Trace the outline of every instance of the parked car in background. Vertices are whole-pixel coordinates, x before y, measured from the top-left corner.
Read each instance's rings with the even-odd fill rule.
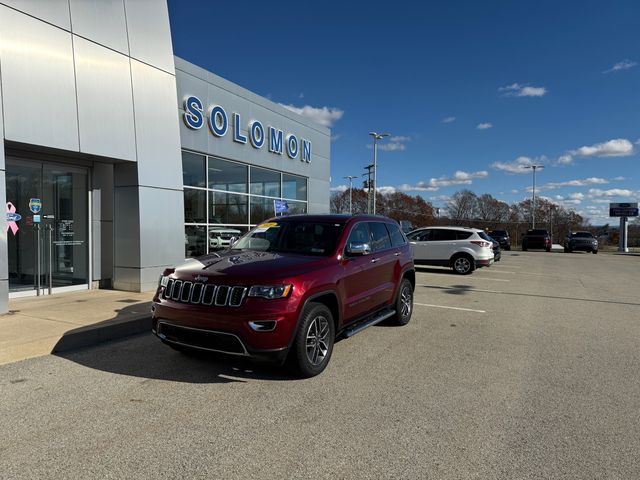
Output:
[[[522,242],[522,250],[525,251],[532,248],[539,249],[543,249],[550,253],[552,244],[550,234],[546,229],[530,229],[523,235]]]
[[[598,254],[598,242],[591,232],[585,231],[578,231],[569,234],[565,239],[564,244],[564,253],[570,253],[574,251],[582,251],[591,252],[594,254]]]
[[[282,362],[288,359],[302,377],[320,374],[328,364],[336,337],[342,334],[348,337],[370,326],[388,319],[398,325],[407,325],[412,315],[415,274],[410,245],[396,222],[382,216],[316,215],[293,215],[270,219],[256,227],[226,250],[191,260],[183,265],[163,271],[152,305],[152,331],[162,341],[178,351],[187,353],[197,350],[215,351],[233,355],[258,358],[272,358]]]
[[[507,250],[511,250],[511,245],[509,233],[505,230],[491,230],[488,234],[491,238],[498,242],[501,249]]]
[[[217,250],[224,249],[230,247],[231,239],[235,237],[239,237],[242,235],[242,231],[236,229],[221,227],[209,227],[209,246],[210,250]]]
[[[494,262],[496,262],[500,261],[501,257],[501,251],[499,242],[493,239],[491,239],[492,243],[492,248],[494,255]]]
[[[428,265],[449,267],[459,274],[470,274],[474,269],[492,264],[494,260],[493,243],[483,230],[464,227],[426,227],[409,232],[407,236],[412,246],[415,265]]]

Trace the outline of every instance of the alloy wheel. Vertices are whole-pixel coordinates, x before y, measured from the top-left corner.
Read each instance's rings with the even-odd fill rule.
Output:
[[[306,349],[307,357],[310,363],[315,366],[322,364],[325,360],[329,351],[329,347],[327,342],[330,334],[330,329],[328,319],[321,315],[314,318],[310,323],[307,331],[306,340]]]
[[[467,273],[471,268],[471,264],[468,258],[464,257],[460,257],[455,260],[454,265],[455,270],[460,273]]]
[[[409,286],[405,285],[401,291],[400,304],[401,302],[400,309],[400,313],[402,318],[406,318],[411,314],[412,306],[412,292]]]

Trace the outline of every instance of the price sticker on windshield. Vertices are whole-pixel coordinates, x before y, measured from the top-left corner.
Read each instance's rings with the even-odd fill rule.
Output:
[[[275,222],[269,222],[267,223],[261,224],[257,226],[257,227],[254,231],[254,233],[261,233],[265,232],[269,229],[275,227],[279,227],[279,224]]]

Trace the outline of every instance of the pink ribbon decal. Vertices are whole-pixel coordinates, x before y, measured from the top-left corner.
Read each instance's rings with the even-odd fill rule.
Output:
[[[7,221],[7,232],[11,227],[12,232],[15,236],[19,228],[16,221]],[[7,202],[6,206],[7,208],[7,213],[14,213],[16,212],[16,208],[11,202]]]

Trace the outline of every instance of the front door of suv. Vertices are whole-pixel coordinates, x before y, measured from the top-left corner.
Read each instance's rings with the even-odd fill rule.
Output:
[[[392,243],[388,231],[383,222],[368,222],[371,234],[372,254],[372,258],[368,266],[364,266],[375,283],[370,309],[377,308],[391,300],[395,286],[394,277],[394,270],[397,260],[396,249],[392,248]]]
[[[365,314],[371,307],[373,292],[376,286],[375,278],[369,274],[369,267],[373,258],[372,254],[360,256],[349,256],[347,252],[351,243],[368,243],[371,247],[371,236],[367,222],[359,222],[352,226],[345,247],[342,263],[344,269],[343,276],[343,280],[340,286],[344,293],[343,298],[345,299],[343,308],[344,312],[344,319],[348,322],[353,320]]]

